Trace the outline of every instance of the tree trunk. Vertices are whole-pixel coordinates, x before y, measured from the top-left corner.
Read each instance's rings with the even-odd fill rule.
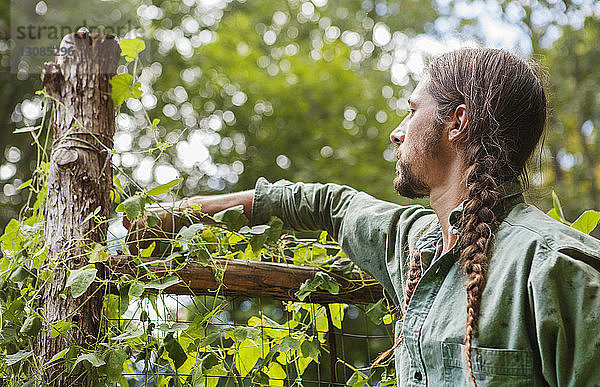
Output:
[[[114,111],[109,80],[115,72],[120,56],[120,50],[114,37],[84,32],[77,32],[66,36],[61,43],[61,51],[69,54],[57,58],[56,63],[46,63],[42,73],[42,83],[53,100],[52,125],[54,129],[45,212],[45,227],[44,234],[50,265],[56,265],[53,283],[46,283],[43,289],[39,307],[48,329],[36,341],[36,351],[45,365],[57,352],[71,345],[92,349],[99,335],[103,296],[102,290],[92,285],[86,292],[75,300],[65,285],[68,270],[78,269],[88,264],[86,253],[93,242],[105,242],[111,205],[109,194],[112,183],[111,155],[114,132]],[[92,380],[81,372],[68,375],[63,365],[50,367],[46,372],[39,372],[44,384],[61,385],[90,385]],[[72,329],[56,338],[50,338],[50,326],[61,321],[72,323]],[[93,219],[84,222],[85,218],[99,207],[97,216],[104,220],[98,223]],[[101,276],[101,265],[96,265]]]

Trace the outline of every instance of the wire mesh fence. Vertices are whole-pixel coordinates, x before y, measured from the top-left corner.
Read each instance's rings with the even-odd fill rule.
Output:
[[[110,318],[111,327],[122,333],[113,340],[127,339],[130,344],[132,336],[144,334],[164,341],[169,356],[140,356],[124,365],[124,374],[130,386],[158,386],[189,382],[207,386],[345,386],[357,369],[369,378],[363,385],[379,385],[386,367],[370,369],[370,365],[377,355],[392,345],[392,324],[374,323],[366,314],[366,306],[335,303],[325,305],[307,302],[280,301],[262,297],[235,297],[162,294],[154,299],[150,297],[133,302],[122,316]],[[187,358],[179,360],[175,343],[169,349],[169,334],[186,350]],[[139,342],[149,350],[145,353],[152,354],[152,341],[147,337]],[[142,355],[144,348],[131,348]]]

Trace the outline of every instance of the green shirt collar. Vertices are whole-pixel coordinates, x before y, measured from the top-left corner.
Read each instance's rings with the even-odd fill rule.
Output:
[[[522,194],[524,190],[522,185],[518,180],[504,183],[498,187],[500,194],[500,201],[501,201],[497,207],[497,217],[502,218],[506,215],[507,211],[519,202],[525,202]],[[449,234],[457,235],[460,233],[459,226],[466,199],[455,208],[452,210],[449,216]]]

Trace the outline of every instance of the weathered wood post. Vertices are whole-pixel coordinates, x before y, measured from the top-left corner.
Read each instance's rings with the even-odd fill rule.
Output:
[[[42,82],[49,95],[54,99],[52,120],[53,138],[45,213],[45,226],[44,235],[50,262],[56,263],[54,283],[46,283],[40,301],[39,308],[46,322],[51,325],[59,321],[65,321],[73,324],[73,328],[61,336],[51,338],[49,330],[40,335],[36,344],[36,349],[44,365],[57,352],[67,347],[68,343],[86,348],[93,346],[99,336],[103,292],[94,292],[94,286],[78,298],[62,297],[68,270],[78,269],[88,264],[87,252],[91,242],[105,242],[108,224],[104,222],[98,224],[93,220],[84,221],[87,216],[100,206],[98,216],[105,220],[109,218],[111,207],[109,193],[112,186],[111,154],[115,127],[115,115],[109,80],[116,71],[120,55],[120,49],[114,37],[79,31],[66,36],[61,43],[61,49],[66,55],[57,58],[56,63],[46,63],[42,73]],[[63,367],[54,366],[41,377],[52,381],[52,385],[87,385],[92,381],[80,375],[66,376]]]

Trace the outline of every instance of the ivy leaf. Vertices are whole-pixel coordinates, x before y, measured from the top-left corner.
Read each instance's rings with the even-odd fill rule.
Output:
[[[145,248],[140,251],[140,256],[143,257],[150,257],[151,255],[154,251],[156,246],[156,242],[153,241],[149,246]]]
[[[176,276],[168,276],[163,279],[162,283],[158,280],[154,280],[145,285],[146,290],[147,289],[153,289],[162,290],[167,288],[180,282],[181,282],[180,278]]]
[[[107,261],[109,257],[107,253],[106,252],[106,247],[98,243],[94,243],[94,244],[91,250],[88,254],[89,259],[89,263],[103,262]]]
[[[554,190],[552,191],[553,203],[553,208],[559,218],[558,220],[564,223],[566,223],[567,222],[564,216],[564,213],[558,196]]]
[[[300,346],[301,352],[304,357],[309,357],[317,361],[320,354],[320,346],[318,340],[304,340]]]
[[[133,78],[131,74],[127,73],[119,74],[112,77],[110,81],[112,87],[111,92],[111,96],[115,107],[121,105],[126,99],[131,98],[139,98],[141,95],[140,82],[136,82],[132,87]]]
[[[75,362],[73,366],[73,367],[82,361],[86,361],[91,364],[94,368],[97,368],[106,364],[105,362],[98,354],[94,353],[86,353],[88,354],[83,354],[78,357]]]
[[[187,242],[191,241],[193,237],[197,234],[197,232],[204,229],[204,225],[197,223],[193,224],[189,225],[191,226],[183,226],[180,230],[177,237],[183,239],[183,241]]]
[[[65,333],[69,330],[71,329],[72,324],[67,322],[58,322],[52,326],[50,334],[51,338],[55,338]]]
[[[145,200],[143,196],[139,195],[134,195],[121,203],[116,207],[115,212],[124,212],[128,219],[132,220],[139,216],[142,212],[144,208],[145,204]]]
[[[173,360],[176,370],[180,367],[185,363],[187,359],[187,355],[182,347],[178,341],[174,338],[173,333],[169,333],[164,339],[164,345],[169,357]]]
[[[283,222],[279,217],[271,216],[268,223],[269,229],[265,233],[267,236],[267,241],[273,243],[277,242],[280,237],[282,233],[283,227]]]
[[[329,307],[331,318],[333,325],[339,329],[342,329],[342,322],[344,318],[344,316],[345,304],[337,303],[331,303],[333,304],[329,304],[325,307]]]
[[[168,333],[182,331],[188,329],[189,325],[185,323],[176,322],[171,325],[167,323],[163,323],[158,325],[158,329],[164,332]]]
[[[143,293],[145,289],[145,287],[144,283],[136,281],[137,282],[133,282],[129,288],[129,293],[128,291],[129,296],[136,297],[140,297]]]
[[[258,360],[261,354],[261,349],[259,345],[250,339],[247,339],[241,342],[234,355],[234,363],[237,370],[242,377],[246,376],[252,369]]]
[[[284,380],[286,379],[287,375],[285,371],[278,362],[271,362],[268,367],[267,372],[266,372],[269,377],[269,386],[284,386]]]
[[[582,233],[588,234],[593,231],[600,221],[600,211],[589,210],[582,213],[574,223],[571,226],[579,231],[584,232]]]
[[[244,214],[244,209],[243,205],[237,205],[219,212],[214,215],[214,218],[217,222],[222,223],[229,229],[236,231],[240,229],[243,226],[247,225],[248,220]]]
[[[33,355],[33,351],[29,351],[21,350],[13,354],[7,355],[6,355],[3,360],[7,366],[11,366],[18,363],[23,360]]]
[[[41,329],[42,325],[41,318],[38,316],[29,316],[25,321],[20,329],[20,333],[28,336],[33,337],[37,336],[37,335]]]
[[[71,270],[67,279],[65,287],[71,287],[71,294],[73,298],[77,298],[85,293],[96,277],[97,271],[92,264],[87,266],[80,269]]]
[[[127,353],[121,349],[110,349],[105,357],[105,366],[102,368],[107,377],[109,383],[116,383],[120,380],[123,370],[123,364],[128,357]]]
[[[160,195],[170,191],[174,186],[180,183],[185,179],[181,178],[176,178],[169,182],[158,186],[154,188],[147,192],[148,195]]]
[[[377,303],[373,304],[367,309],[366,314],[369,319],[375,324],[380,324],[381,320],[388,312],[384,299],[380,299]]]
[[[119,45],[121,49],[121,55],[124,56],[127,62],[133,61],[137,55],[145,49],[145,42],[139,37],[131,39],[119,39]]]
[[[362,387],[366,385],[367,385],[367,376],[361,372],[360,371],[356,371],[347,382],[345,386],[354,387]]]
[[[49,360],[47,364],[49,364],[57,360],[64,358],[64,357],[70,349],[72,347],[68,347],[58,352]]]

